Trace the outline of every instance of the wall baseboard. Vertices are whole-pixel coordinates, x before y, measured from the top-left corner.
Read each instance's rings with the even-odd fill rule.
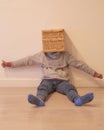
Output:
[[[40,79],[3,79],[1,80],[0,78],[0,87],[37,87],[39,85],[40,81]]]
[[[36,87],[40,84],[41,80],[42,79],[0,79],[0,87]],[[93,82],[86,80],[81,79],[77,79],[73,82],[75,83],[71,83],[73,84],[77,87],[104,87],[104,80],[99,80],[95,82]]]

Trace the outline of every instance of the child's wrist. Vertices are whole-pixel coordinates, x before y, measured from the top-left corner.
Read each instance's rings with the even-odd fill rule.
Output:
[[[97,75],[97,72],[95,72],[93,76],[94,77],[98,76]]]
[[[6,62],[5,65],[7,67],[11,67],[11,62]]]

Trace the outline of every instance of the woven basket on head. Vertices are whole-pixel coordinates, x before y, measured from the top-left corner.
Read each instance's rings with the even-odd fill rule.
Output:
[[[59,52],[64,51],[64,29],[59,29],[57,30],[43,30],[42,32],[42,36],[43,50],[45,52]]]

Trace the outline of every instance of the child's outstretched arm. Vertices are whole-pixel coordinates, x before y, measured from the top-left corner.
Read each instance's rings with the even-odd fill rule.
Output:
[[[34,55],[25,57],[14,61],[10,61],[8,62],[4,60],[3,59],[1,65],[3,68],[8,67],[12,67],[13,68],[25,66],[31,66],[37,64],[35,63],[41,64],[42,58],[43,53],[40,52],[35,54]]]
[[[2,64],[1,64],[3,68],[8,67],[14,68],[18,67],[27,66],[31,66],[35,64],[36,63],[34,59],[36,59],[34,57],[30,56],[26,57],[25,57],[21,59],[13,61],[6,62],[5,60],[2,60]]]
[[[69,55],[68,59],[69,57],[68,61],[69,65],[73,66],[74,67],[87,73],[93,76],[93,77],[103,79],[103,75],[97,72],[91,68],[85,63],[82,61],[76,59],[71,55]]]

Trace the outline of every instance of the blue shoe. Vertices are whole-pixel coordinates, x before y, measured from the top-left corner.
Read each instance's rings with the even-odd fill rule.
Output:
[[[28,96],[28,102],[32,104],[34,104],[38,106],[44,106],[44,101],[35,96],[31,94],[29,95]]]
[[[91,102],[94,98],[94,97],[93,93],[89,93],[83,96],[80,96],[76,99],[75,104],[76,106],[80,106],[87,103]]]

